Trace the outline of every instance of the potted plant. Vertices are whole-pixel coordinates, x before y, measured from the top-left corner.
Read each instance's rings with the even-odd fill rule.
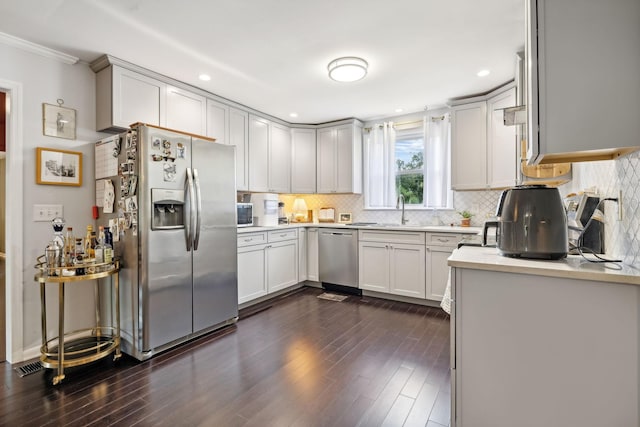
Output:
[[[470,211],[466,210],[465,210],[457,212],[462,216],[460,217],[462,217],[460,225],[464,227],[469,227],[471,218],[473,215]]]

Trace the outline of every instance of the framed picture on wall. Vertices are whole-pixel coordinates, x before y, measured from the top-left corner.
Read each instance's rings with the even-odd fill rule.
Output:
[[[82,153],[78,152],[38,147],[36,150],[36,180],[37,184],[50,185],[77,186],[82,186]]]
[[[350,213],[339,213],[338,218],[338,222],[348,224],[352,222],[352,214]]]
[[[43,103],[43,134],[47,136],[70,139],[76,139],[76,110],[70,108],[62,107],[62,101],[58,100],[59,105],[55,105]]]

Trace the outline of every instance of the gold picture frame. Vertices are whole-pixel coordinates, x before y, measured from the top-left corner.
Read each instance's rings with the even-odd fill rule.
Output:
[[[82,186],[82,153],[71,151],[37,147],[36,150],[36,183],[43,185]]]
[[[76,139],[76,110],[62,106],[63,102],[60,98],[57,105],[43,103],[43,133],[45,136],[49,136],[68,139]]]

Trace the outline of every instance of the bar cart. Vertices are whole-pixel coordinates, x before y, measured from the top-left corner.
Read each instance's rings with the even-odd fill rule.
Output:
[[[72,267],[48,267],[44,257],[39,257],[35,267],[37,271],[35,279],[40,285],[42,328],[42,341],[40,361],[45,368],[57,369],[57,375],[53,376],[52,384],[57,386],[65,377],[63,369],[82,365],[96,361],[114,353],[114,362],[121,357],[120,342],[119,260],[114,260],[109,263],[88,263],[76,265]],[[65,333],[64,319],[65,301],[65,284],[78,281],[94,281],[95,327],[87,328]],[[58,302],[59,306],[58,323],[58,336],[48,339],[47,334],[47,320],[46,289],[46,283],[58,284]],[[110,306],[112,315],[115,304],[115,316],[112,320],[110,325],[102,325],[100,315],[100,292],[98,279],[109,278],[113,295]]]

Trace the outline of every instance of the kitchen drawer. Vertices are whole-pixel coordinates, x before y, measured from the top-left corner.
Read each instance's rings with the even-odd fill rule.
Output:
[[[241,247],[259,244],[263,244],[267,242],[267,232],[262,232],[260,233],[243,233],[237,235],[237,247]]]
[[[268,232],[268,243],[297,239],[298,238],[297,229],[291,229],[287,230],[274,230]]]
[[[425,233],[423,232],[388,231],[374,230],[359,230],[359,241],[394,243],[417,244],[425,244]]]
[[[462,234],[446,233],[427,233],[426,237],[427,245],[438,246],[456,247],[458,243],[462,238]]]

